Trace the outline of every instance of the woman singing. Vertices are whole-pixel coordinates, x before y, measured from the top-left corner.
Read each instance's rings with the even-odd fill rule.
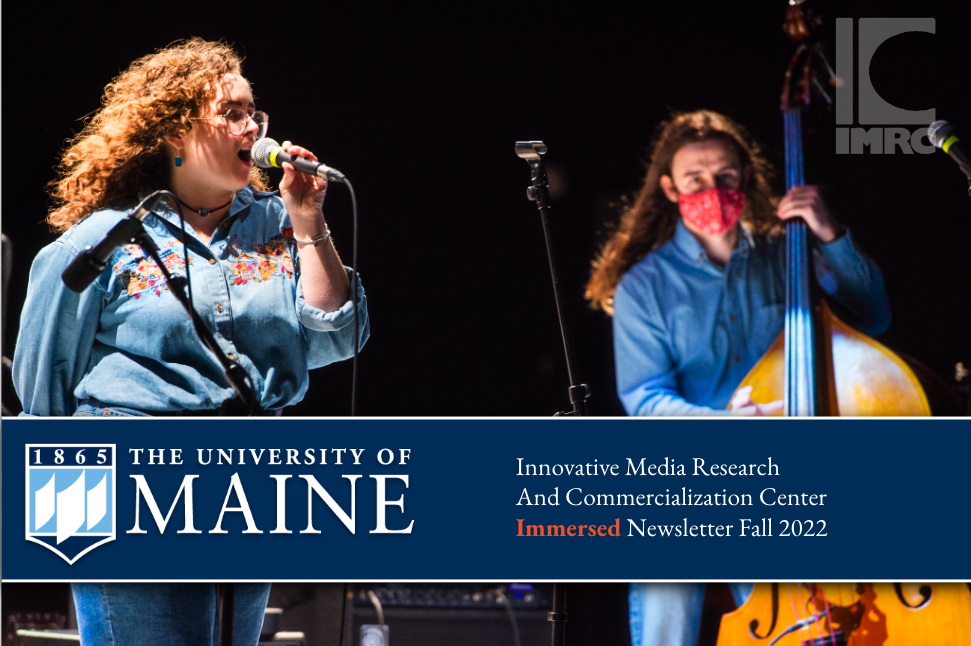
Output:
[[[39,253],[32,266],[14,361],[14,383],[28,415],[137,416],[216,414],[236,394],[224,379],[222,366],[195,334],[190,318],[171,293],[156,263],[133,243],[118,248],[99,277],[79,295],[66,289],[60,274],[81,251],[98,243],[145,195],[166,188],[178,197],[178,210],[161,199],[142,223],[160,250],[161,261],[174,274],[188,275],[193,304],[213,333],[223,352],[245,370],[263,411],[279,411],[302,400],[308,387],[308,370],[353,356],[354,329],[349,277],[334,248],[322,209],[327,181],[297,172],[286,162],[279,192],[268,192],[264,175],[252,165],[251,148],[267,131],[268,115],[255,109],[253,93],[241,70],[241,59],[227,45],[193,38],[139,59],[107,86],[101,107],[64,153],[52,191],[56,205],[46,219],[62,236]],[[364,296],[360,296],[360,347],[369,335]],[[286,142],[282,146],[292,155],[317,160],[309,150]]]
[[[26,413],[34,415],[135,416],[215,414],[235,393],[224,380],[222,366],[197,338],[189,317],[169,290],[156,263],[134,243],[118,248],[97,280],[80,294],[67,290],[60,275],[78,253],[95,244],[145,196],[159,189],[168,189],[178,198],[178,210],[161,200],[142,223],[159,248],[161,260],[173,274],[189,274],[193,302],[226,355],[245,369],[263,411],[277,411],[302,399],[308,387],[308,371],[353,355],[353,304],[349,297],[350,281],[330,239],[322,208],[327,181],[296,172],[286,163],[279,198],[250,160],[253,144],[267,133],[267,114],[255,110],[253,94],[241,71],[241,59],[225,44],[192,39],[139,59],[107,86],[102,106],[65,152],[52,192],[57,203],[47,220],[62,236],[39,253],[32,267],[14,363],[15,383]],[[83,644],[218,644],[217,596],[214,584],[74,584],[73,587]],[[234,612],[234,644],[257,644],[270,584],[236,584]],[[359,346],[368,336],[366,309],[361,295]],[[282,146],[292,155],[316,160],[312,152],[286,142]]]

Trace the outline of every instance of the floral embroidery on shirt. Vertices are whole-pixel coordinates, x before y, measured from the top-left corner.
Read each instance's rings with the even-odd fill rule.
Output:
[[[129,256],[115,264],[113,268],[118,280],[126,287],[127,295],[138,299],[145,291],[160,296],[162,291],[169,289],[160,269],[154,260],[145,256],[140,246],[135,244],[129,244],[121,248]],[[181,246],[177,240],[173,240],[161,247],[159,253],[163,263],[170,273],[177,274],[186,268]],[[179,245],[178,249],[172,249],[174,245]],[[188,263],[192,264],[191,256]]]
[[[267,242],[254,244],[252,252],[244,251],[239,244],[236,235],[231,239],[229,244],[236,256],[230,275],[230,283],[237,285],[243,285],[251,280],[255,282],[263,282],[275,276],[282,276],[289,279],[293,277],[294,267],[293,260],[288,248],[293,236],[292,227],[285,228],[282,234],[271,239]]]

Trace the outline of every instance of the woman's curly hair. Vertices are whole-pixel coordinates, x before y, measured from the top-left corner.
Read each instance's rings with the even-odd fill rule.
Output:
[[[620,280],[632,266],[673,237],[680,214],[677,204],[670,201],[660,186],[661,176],[670,175],[673,156],[683,145],[710,140],[719,140],[728,143],[738,154],[743,167],[751,167],[750,178],[744,188],[746,205],[741,216],[756,232],[781,232],[781,222],[775,214],[775,203],[769,184],[772,169],[759,147],[742,127],[729,118],[716,112],[704,110],[677,114],[661,125],[652,148],[651,158],[642,187],[632,204],[625,207],[618,227],[603,246],[592,264],[593,270],[584,295],[594,309],[600,308],[613,315],[613,295]]]
[[[94,211],[104,208],[125,208],[132,205],[139,194],[169,187],[170,171],[164,137],[188,132],[192,127],[191,117],[201,116],[211,100],[215,86],[228,73],[241,74],[241,58],[225,43],[193,38],[178,42],[134,62],[105,88],[101,109],[90,118],[80,133],[70,140],[57,169],[57,178],[47,186],[55,204],[46,218],[53,230],[63,232]],[[254,165],[250,174],[251,183],[258,189],[266,188],[266,178]]]

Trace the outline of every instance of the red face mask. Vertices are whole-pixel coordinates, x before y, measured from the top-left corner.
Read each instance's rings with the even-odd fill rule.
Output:
[[[724,234],[734,227],[740,216],[745,204],[745,194],[741,190],[715,188],[695,193],[683,193],[679,195],[679,209],[682,216],[698,229],[707,234],[716,235]]]

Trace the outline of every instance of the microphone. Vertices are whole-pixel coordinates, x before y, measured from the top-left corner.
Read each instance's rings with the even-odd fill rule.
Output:
[[[828,612],[824,610],[798,621],[781,632],[768,646],[773,646],[782,639],[782,637],[791,633],[809,626],[823,618]],[[830,640],[826,640],[825,644]]]
[[[258,140],[252,149],[251,158],[256,165],[261,168],[282,168],[282,162],[289,162],[297,171],[340,183],[344,182],[345,176],[339,171],[319,162],[314,162],[298,156],[293,156],[283,150],[277,141],[267,138],[263,138]]]
[[[141,227],[141,223],[152,210],[159,196],[159,191],[145,198],[130,215],[117,223],[95,247],[88,246],[76,256],[62,273],[62,280],[69,289],[77,293],[83,292],[103,271],[116,248],[131,241]]]
[[[936,147],[941,149],[952,157],[958,164],[963,172],[971,179],[971,161],[963,150],[963,146],[959,145],[959,139],[954,133],[954,128],[947,121],[939,120],[931,124],[928,129],[928,137],[930,142]]]

